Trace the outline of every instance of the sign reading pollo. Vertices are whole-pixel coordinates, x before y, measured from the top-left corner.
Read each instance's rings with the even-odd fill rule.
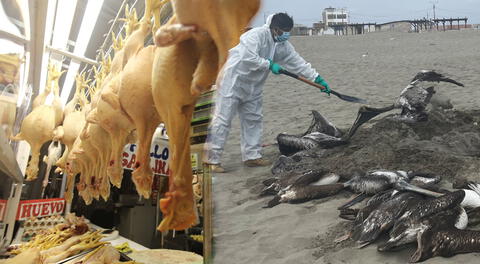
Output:
[[[0,200],[0,221],[4,221],[3,220],[5,213],[7,202],[7,200]]]
[[[16,217],[17,220],[25,220],[31,217],[44,217],[54,215],[58,215],[63,214],[65,207],[65,198],[54,198],[50,199],[26,200],[20,202]]]
[[[169,154],[168,140],[164,139],[160,137],[155,137],[152,141],[151,147],[150,158],[150,165],[155,175],[169,175],[168,161],[170,153]],[[125,146],[124,151],[122,155],[122,167],[128,170],[132,170],[135,168],[136,158],[136,152],[137,148],[136,144],[129,144]]]

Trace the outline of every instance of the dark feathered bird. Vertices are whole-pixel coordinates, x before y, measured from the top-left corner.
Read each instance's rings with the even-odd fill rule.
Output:
[[[289,135],[285,133],[281,133],[277,136],[277,140],[280,152],[284,155],[291,155],[299,151],[320,147],[325,148],[330,148],[348,143],[341,138],[342,133],[330,122],[318,112],[312,109],[312,114],[313,116],[311,125],[306,132],[300,135]]]
[[[464,86],[463,84],[458,82],[432,70],[423,70],[417,74],[407,86],[407,87],[403,89],[400,95],[392,105],[380,108],[377,108],[365,106],[360,107],[357,117],[354,123],[347,134],[344,138],[346,140],[350,139],[361,125],[379,114],[390,111],[394,109],[401,109],[400,115],[396,116],[396,119],[403,121],[411,122],[426,121],[428,116],[425,110],[435,91],[433,86],[424,86],[422,82],[446,82],[454,84],[458,86]]]
[[[390,239],[382,246],[378,249],[382,251],[389,250],[403,244],[413,242],[415,239],[418,232],[424,224],[422,222],[425,218],[439,213],[440,212],[454,208],[458,206],[462,207],[462,210],[458,215],[452,216],[455,221],[459,222],[455,224],[457,228],[466,227],[468,217],[463,207],[480,207],[480,185],[475,185],[471,184],[470,187],[474,190],[458,190],[441,196],[434,199],[427,200],[421,203],[419,203],[407,209],[404,213],[395,223],[390,233]],[[441,220],[445,222],[447,220]]]
[[[339,183],[334,184],[318,185],[308,185],[296,186],[294,185],[289,188],[285,190],[280,191],[271,201],[269,201],[266,207],[270,208],[281,203],[298,203],[305,202],[310,200],[324,198],[339,193],[343,188],[343,184]]]
[[[266,186],[260,193],[261,196],[271,194],[275,195],[281,190],[286,188],[292,185],[298,185],[296,186],[304,185],[308,185],[322,180],[324,178],[332,175],[326,175],[330,172],[325,169],[316,169],[314,170],[308,170],[303,172],[297,173],[292,173],[288,175],[285,175],[281,178],[276,177],[265,180],[264,183]],[[337,175],[337,182],[339,178]]]
[[[443,75],[432,70],[423,70],[418,73],[415,76],[411,81],[411,83],[426,81],[433,82],[438,82],[442,81],[443,82],[447,82],[458,85],[463,87],[464,85],[452,79],[448,78]]]
[[[417,244],[418,244],[416,252],[412,255],[410,261],[413,262],[420,262],[436,256],[450,257],[457,254],[462,253],[480,252],[480,231],[468,230],[461,230],[453,228],[444,230],[435,228],[433,228],[422,232],[417,235]]]
[[[347,208],[361,201],[368,195],[376,194],[389,189],[394,188],[398,190],[416,192],[431,196],[439,196],[440,194],[412,185],[407,182],[417,174],[414,172],[408,172],[399,170],[397,171],[384,170],[381,169],[377,170],[371,170],[364,174],[358,174],[348,181],[344,183],[345,187],[349,187],[353,191],[361,194],[338,208],[341,209]]]
[[[340,178],[339,176],[324,169],[320,169],[316,170],[312,170],[299,174],[292,174],[288,177],[272,181],[268,181],[269,185],[262,190],[261,195],[272,194],[276,196],[272,200],[268,202],[266,207],[272,207],[281,203],[297,203],[329,196],[337,193],[343,189],[343,184],[336,184]]]
[[[421,195],[410,192],[400,192],[395,194],[392,198],[382,203],[374,210],[370,214],[363,222],[357,224],[353,229],[352,238],[363,246],[375,241],[381,233],[388,230],[393,226],[396,219],[401,215],[402,215],[406,208],[423,200]]]

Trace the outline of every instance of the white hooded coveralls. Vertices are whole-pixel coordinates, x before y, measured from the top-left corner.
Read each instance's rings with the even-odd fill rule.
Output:
[[[313,81],[319,74],[299,55],[289,41],[279,42],[274,42],[269,25],[272,17],[268,17],[266,25],[254,28],[244,33],[240,38],[240,43],[229,51],[229,55],[218,83],[214,115],[210,126],[208,138],[209,148],[207,162],[211,164],[219,164],[220,160],[230,129],[233,117],[238,112],[241,125],[241,149],[243,161],[256,159],[261,157],[262,117],[262,96],[263,86],[270,71],[268,59],[271,59],[287,70]]]

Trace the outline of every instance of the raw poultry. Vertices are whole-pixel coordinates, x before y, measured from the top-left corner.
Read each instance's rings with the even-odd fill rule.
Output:
[[[85,74],[76,76],[76,89],[75,93],[73,97],[66,105],[64,111],[64,118],[62,126],[57,126],[54,139],[60,140],[66,147],[61,159],[57,163],[56,165],[64,170],[67,157],[73,146],[74,141],[78,136],[85,123],[85,106],[88,102],[88,101],[85,95],[85,89],[88,83],[85,79]]]
[[[153,173],[150,167],[150,148],[152,137],[161,120],[154,106],[152,93],[151,78],[152,69],[155,47],[151,46],[143,47],[143,43],[149,28],[146,15],[150,16],[154,13],[159,14],[162,7],[166,1],[160,1],[153,3],[149,0],[147,0],[145,14],[140,23],[140,29],[136,31],[132,34],[132,38],[127,39],[126,49],[132,49],[129,53],[133,53],[121,73],[121,80],[118,95],[118,102],[133,123],[137,136],[137,150],[135,168],[132,174],[132,179],[136,186],[138,193],[146,198],[150,197],[153,178]]]
[[[119,101],[123,109],[132,121],[135,127],[138,139],[136,143],[137,145],[135,169],[132,173],[132,179],[136,186],[138,192],[146,198],[150,197],[153,174],[150,164],[150,148],[153,135],[157,127],[161,122],[154,105],[152,93],[151,78],[152,66],[155,47],[149,46],[142,49],[128,61],[121,75],[121,83],[119,93]]]
[[[127,20],[127,36],[122,50],[123,62],[123,68],[119,73],[111,72],[111,79],[103,88],[96,109],[91,115],[92,121],[98,123],[107,130],[111,137],[112,151],[108,172],[114,184],[119,186],[123,170],[121,166],[121,155],[128,136],[135,128],[139,139],[139,149],[142,159],[135,164],[136,169],[133,175],[133,180],[136,185],[138,193],[146,198],[150,198],[152,179],[152,173],[150,168],[140,167],[142,163],[149,167],[149,153],[152,135],[156,127],[160,122],[158,116],[155,112],[151,92],[151,71],[154,47],[144,48],[145,39],[150,32],[150,22],[153,11],[160,10],[152,8],[152,1],[146,0],[147,8],[140,22],[136,22],[136,12],[126,12]],[[148,132],[150,137],[144,136]],[[154,3],[164,3],[164,1]],[[120,90],[123,91],[120,96]],[[151,107],[144,107],[150,105]]]
[[[108,198],[110,185],[109,181],[117,187],[121,185],[123,170],[121,166],[121,155],[125,144],[133,139],[132,130],[138,136],[137,160],[132,177],[139,194],[146,198],[150,196],[153,175],[150,165],[150,148],[152,136],[160,121],[164,121],[169,132],[171,157],[169,167],[172,173],[169,183],[170,188],[160,205],[165,217],[159,227],[160,230],[174,229],[179,230],[187,228],[194,224],[197,220],[192,187],[192,173],[190,159],[190,124],[195,103],[198,95],[207,90],[214,84],[219,70],[225,60],[228,49],[237,44],[240,35],[258,9],[260,0],[250,0],[242,3],[232,0],[209,0],[207,4],[181,0],[172,0],[175,16],[165,25],[160,27],[155,36],[157,47],[151,46],[144,47],[144,42],[150,33],[152,16],[155,16],[155,25],[159,25],[162,18],[161,7],[169,1],[146,0],[146,10],[141,20],[137,22],[136,11],[126,11],[127,35],[123,44],[121,36],[114,38],[115,55],[110,65],[109,60],[104,58],[101,71],[95,71],[96,92],[90,91],[91,104],[80,105],[81,97],[86,93],[82,89],[83,78],[78,79],[76,95],[66,107],[64,123],[57,131],[57,135],[67,146],[68,151],[63,159],[67,173],[66,200],[71,201],[76,174],[81,174],[77,187],[80,195],[88,205],[93,199]],[[47,139],[51,139],[58,115],[51,115],[51,128]],[[52,80],[58,80],[58,76],[52,73]],[[83,116],[87,122],[82,126]],[[75,125],[69,124],[70,118]],[[52,106],[50,111],[57,111]]]
[[[72,153],[69,157],[69,162],[72,174],[71,179],[68,183],[69,199],[71,196],[72,188],[75,181],[75,172],[80,173],[80,181],[77,185],[80,195],[88,205],[90,204],[93,198],[98,199],[100,195],[106,201],[110,193],[110,182],[108,178],[106,168],[108,160],[110,156],[110,139],[108,134],[100,125],[93,123],[85,123],[77,140],[77,144],[73,148]],[[90,89],[92,98],[98,98],[98,90],[94,89]]]
[[[112,62],[111,70],[102,82],[101,90],[98,97],[96,95],[92,100],[92,109],[87,118],[88,124],[97,124],[107,131],[110,137],[111,147],[111,151],[107,169],[107,173],[111,183],[120,188],[122,179],[123,169],[121,165],[121,155],[128,136],[134,128],[130,119],[121,109],[118,100],[118,92],[121,78],[120,74],[126,62],[126,55],[125,51],[129,49],[129,55],[134,51],[130,51],[137,49],[139,45],[143,46],[143,38],[140,45],[138,42],[138,33],[144,27],[140,27],[141,29],[134,31],[131,35],[126,37],[125,44],[120,43],[115,45],[122,47],[120,50],[116,51]],[[134,12],[130,13],[126,12],[132,16],[137,16]],[[128,17],[127,20],[134,20],[134,18]]]
[[[176,16],[169,24],[159,29],[155,36],[155,42],[167,47],[156,48],[152,74],[152,89],[156,108],[161,118],[165,123],[168,130],[171,150],[169,190],[160,202],[160,206],[164,217],[158,229],[163,230],[175,229],[180,230],[188,228],[196,222],[196,218],[192,185],[192,172],[190,160],[190,146],[189,142],[190,124],[195,103],[198,96],[202,91],[206,91],[215,81],[219,69],[225,60],[228,49],[237,44],[241,33],[258,10],[260,4],[259,0],[242,1],[228,0],[229,1],[214,0],[195,2],[183,0],[172,0]],[[174,25],[177,22],[184,25],[196,25],[193,31],[191,26]],[[195,34],[195,30],[208,32],[208,34]]]
[[[47,91],[53,90],[54,93],[52,102],[48,102],[44,99],[45,93],[40,94],[38,100],[34,100],[34,103],[39,104],[34,106],[31,112],[23,119],[21,126],[20,133],[11,139],[14,140],[24,140],[28,142],[31,148],[31,159],[26,170],[27,182],[36,179],[38,175],[38,168],[40,156],[40,150],[43,144],[47,142],[53,138],[56,126],[60,124],[63,117],[63,113],[62,106],[59,101],[58,92],[58,79],[61,74],[51,63],[49,69],[47,87],[48,87]]]
[[[27,181],[35,180],[38,175],[38,167],[40,152],[42,145],[53,138],[53,132],[55,128],[55,109],[50,105],[40,105],[34,109],[23,119],[21,126],[21,132],[11,139],[16,140],[24,140],[28,142],[31,148],[31,157],[26,170]]]

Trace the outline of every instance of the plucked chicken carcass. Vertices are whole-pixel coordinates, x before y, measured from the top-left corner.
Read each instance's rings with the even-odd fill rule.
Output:
[[[200,38],[185,40],[173,46],[156,49],[152,74],[152,88],[156,109],[164,122],[169,134],[169,143],[171,154],[169,167],[171,171],[169,182],[169,191],[165,194],[165,198],[160,201],[160,206],[164,217],[159,227],[161,231],[170,229],[181,230],[188,228],[195,223],[197,219],[194,202],[192,184],[192,172],[190,160],[190,125],[196,99],[192,94],[190,90],[194,74],[204,74],[196,71],[201,57],[201,48],[210,53],[210,60],[202,65],[210,84],[214,83],[218,67],[215,46],[208,36],[200,36]]]
[[[89,116],[88,121],[94,123],[98,123],[108,132],[111,137],[112,151],[108,169],[108,173],[113,184],[120,187],[122,177],[123,169],[121,165],[121,160],[124,146],[127,142],[127,137],[135,127],[131,119],[123,110],[120,104],[118,95],[123,78],[122,79],[124,66],[119,74],[111,72],[111,78],[101,91],[101,95],[96,107]],[[136,56],[139,51],[144,47],[145,38],[150,32],[150,22],[151,14],[146,12],[139,23],[139,27],[126,37],[125,44],[123,48],[123,61],[122,65],[125,66],[133,56]],[[149,199],[150,193],[150,187],[137,189],[142,196]],[[128,19],[134,28],[136,13],[132,12],[133,18],[129,17]],[[133,78],[132,82],[144,73],[141,73]],[[151,186],[151,182],[145,182],[147,186]],[[147,4],[151,1],[146,0]],[[143,70],[138,69],[139,73]]]
[[[94,198],[99,199],[100,195],[104,200],[108,199],[110,192],[110,183],[106,171],[107,163],[110,157],[110,138],[108,134],[100,125],[92,123],[85,123],[72,148],[72,150],[68,157],[68,162],[69,168],[67,176],[67,188],[66,195],[67,201],[71,201],[71,197],[75,180],[75,175],[80,172],[80,182],[76,185],[80,195],[88,205]],[[97,90],[92,87],[90,90],[90,94],[94,100],[99,97]],[[85,105],[85,111],[87,111],[91,104]]]
[[[119,79],[118,74],[122,71],[124,64],[123,65],[124,51],[123,47],[124,45],[123,40],[120,35],[117,40],[112,32],[112,41],[115,54],[109,68],[103,67],[100,72],[96,72],[96,90],[95,95],[92,95],[91,105],[87,115],[87,127],[91,124],[97,124],[101,121],[103,122],[102,126],[110,135],[110,130],[113,135],[111,139],[109,159],[107,169],[107,173],[111,183],[120,188],[122,177],[122,169],[118,155],[113,154],[113,145],[117,151],[123,140],[118,138],[122,136],[116,135],[115,126],[117,124],[115,119],[119,114],[111,109],[116,105],[107,100],[112,100],[118,103],[117,95]],[[130,15],[127,5],[125,13]],[[125,121],[124,115],[119,119]],[[98,109],[99,103],[100,105],[100,109]],[[127,126],[129,125],[127,119]],[[131,19],[129,16],[127,19]]]
[[[24,140],[28,142],[31,148],[31,157],[26,170],[27,181],[35,180],[38,176],[40,152],[42,145],[53,138],[53,132],[55,128],[55,110],[53,106],[49,105],[41,105],[33,109],[22,121],[20,133],[11,139],[16,140]]]
[[[53,138],[54,134],[54,129],[63,121],[63,109],[58,94],[58,79],[62,73],[57,70],[53,64],[49,64],[49,69],[47,79],[47,85],[45,90],[49,91],[53,90],[54,93],[52,102],[47,102],[48,93],[45,97],[45,92],[35,98],[32,110],[22,121],[20,133],[11,139],[14,140],[25,140],[30,144],[31,150],[31,159],[26,170],[27,180],[28,181],[36,179],[38,175],[38,164],[40,157],[40,150],[43,144]]]
[[[36,248],[31,248],[27,250],[26,250],[14,257],[10,259],[2,260],[0,260],[0,264],[42,264],[41,259],[40,250]]]
[[[93,196],[89,186],[87,184],[87,175],[90,176],[91,174],[91,168],[90,159],[82,147],[82,141],[80,135],[76,140],[71,151],[68,156],[66,169],[67,171],[67,181],[66,185],[65,198],[68,203],[71,203],[73,196],[73,189],[75,185],[75,179],[77,174],[80,174],[80,178],[78,183],[76,185],[79,195],[84,201],[88,206],[93,200]]]
[[[51,248],[47,250],[41,251],[42,261],[43,264],[56,263],[66,258],[79,253],[83,251],[103,245],[108,242],[101,242],[100,240],[102,237],[99,230],[94,232],[88,232],[82,235],[78,236],[74,236],[68,239],[61,244],[55,247]]]
[[[202,1],[180,0],[172,0],[174,7],[177,24],[186,25],[194,25],[199,31],[207,31],[214,41],[218,51],[219,67],[221,67],[227,58],[228,50],[238,44],[240,35],[242,34],[252,18],[257,12],[260,6],[260,0],[248,0],[244,1],[228,0],[208,0]],[[163,40],[168,40],[168,37]],[[165,42],[164,44],[169,45]]]
[[[97,103],[96,108],[89,113],[87,120],[90,124],[97,124],[107,131],[110,137],[111,147],[111,152],[107,172],[110,178],[110,180],[115,186],[120,187],[122,179],[123,169],[121,165],[121,157],[124,147],[127,142],[127,138],[133,129],[133,124],[128,116],[124,113],[122,111],[118,102],[118,89],[120,85],[120,76],[118,75],[110,80],[103,88],[101,95]]]
[[[183,24],[195,24],[200,31],[205,30],[210,34],[191,34],[190,39],[186,33],[190,27],[185,30],[176,28],[171,24],[160,28],[155,37],[155,43],[160,44],[175,44],[168,47],[160,47],[156,49],[152,74],[152,89],[156,108],[169,133],[169,143],[172,153],[170,161],[171,173],[169,183],[169,190],[160,202],[160,206],[164,217],[158,228],[161,231],[171,229],[179,230],[188,228],[196,222],[196,218],[192,185],[192,172],[190,160],[190,124],[196,100],[199,94],[209,88],[215,81],[219,69],[225,60],[228,49],[237,44],[241,33],[258,10],[260,4],[259,0],[240,1],[230,0],[214,0],[193,2],[184,0],[172,0],[177,18],[173,20]],[[175,32],[180,32],[177,36]]]
[[[107,166],[110,155],[110,150],[111,148],[109,135],[99,124],[88,124],[85,131],[81,136],[82,141],[81,145],[85,154],[89,157],[88,161],[91,162],[92,174],[88,174],[85,176],[87,186],[92,192],[94,198],[98,200],[99,194],[106,202],[110,194],[110,181],[107,172]]]
[[[88,102],[85,93],[85,89],[87,86],[87,82],[84,75],[77,75],[76,80],[76,88],[74,96],[71,101],[66,104],[64,111],[64,118],[62,126],[58,126],[55,131],[55,135],[54,139],[59,140],[64,144],[65,144],[66,148],[61,158],[56,165],[62,169],[66,168],[65,167],[66,160],[75,140],[79,136],[80,132],[85,124],[85,107]]]
[[[153,173],[150,167],[150,147],[153,135],[157,127],[160,123],[160,119],[154,105],[152,93],[151,78],[152,69],[155,46],[150,46],[143,48],[143,41],[139,41],[147,34],[145,24],[146,16],[144,15],[141,23],[140,29],[135,32],[137,40],[128,40],[132,44],[125,46],[134,49],[139,48],[141,43],[141,49],[136,52],[130,57],[121,74],[121,81],[118,96],[121,107],[134,123],[138,139],[137,144],[136,161],[134,170],[132,174],[132,179],[136,186],[137,192],[147,198],[150,197],[153,178]],[[160,1],[153,3],[149,0],[147,0],[146,5],[145,14],[150,16],[154,13],[160,13],[160,9],[166,1]],[[156,16],[155,22],[161,18]]]
[[[136,186],[137,192],[145,197],[150,197],[153,174],[150,164],[150,149],[152,138],[156,128],[160,123],[160,119],[155,108],[152,95],[151,76],[155,46],[148,46],[141,50],[129,60],[121,74],[121,83],[119,93],[119,98],[122,108],[134,123],[138,139],[137,146],[135,169],[132,173],[132,179]]]
[[[65,196],[67,203],[71,203],[73,196],[73,190],[75,182],[75,178],[78,173],[85,171],[84,163],[83,162],[82,157],[83,152],[80,148],[81,140],[78,136],[72,147],[72,149],[69,153],[68,156],[65,170],[67,179],[66,185]],[[79,184],[79,185],[83,187],[82,183],[82,177]]]
[[[86,264],[110,264],[131,263],[136,263],[134,262],[120,262],[120,255],[119,251],[110,245],[105,245],[96,249],[88,254],[84,257],[82,259],[79,263]]]

